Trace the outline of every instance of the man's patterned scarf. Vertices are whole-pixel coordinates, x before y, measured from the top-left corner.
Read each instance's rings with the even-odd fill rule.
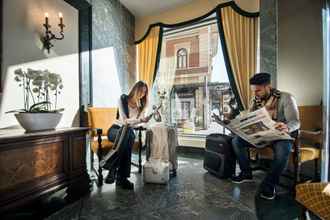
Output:
[[[278,101],[281,95],[281,93],[279,90],[271,88],[270,94],[268,98],[264,99],[258,98],[259,97],[254,97],[252,102],[252,106],[251,110],[254,111],[263,107],[265,107],[269,114],[273,120],[277,120],[277,109]]]

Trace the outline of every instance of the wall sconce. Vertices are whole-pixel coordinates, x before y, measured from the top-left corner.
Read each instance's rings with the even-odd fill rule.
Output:
[[[58,25],[60,28],[60,37],[54,36],[56,35],[52,33],[50,29],[51,27],[51,25],[49,25],[49,17],[48,13],[45,13],[45,22],[43,25],[45,28],[45,34],[43,38],[43,45],[46,50],[47,48],[48,53],[50,53],[50,47],[51,49],[54,45],[50,42],[53,40],[60,40],[64,39],[64,35],[63,30],[65,26],[63,23],[63,16],[61,12],[59,14],[60,23]]]

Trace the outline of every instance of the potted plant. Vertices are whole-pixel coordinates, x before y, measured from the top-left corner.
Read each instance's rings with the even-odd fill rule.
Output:
[[[28,132],[33,131],[43,130],[50,129],[54,129],[59,122],[62,116],[60,112],[65,109],[57,109],[57,102],[58,96],[63,88],[62,77],[58,74],[49,72],[48,70],[38,70],[28,69],[24,71],[20,68],[14,71],[15,76],[14,79],[22,89],[24,101],[24,108],[7,112],[8,113],[16,113],[15,116],[21,126]]]

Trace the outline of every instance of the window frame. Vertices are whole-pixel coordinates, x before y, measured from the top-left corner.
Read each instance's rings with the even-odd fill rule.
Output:
[[[184,69],[188,68],[188,50],[185,48],[181,48],[177,50],[176,55],[177,64],[176,67],[178,69]],[[184,54],[180,54],[181,51],[185,53]]]

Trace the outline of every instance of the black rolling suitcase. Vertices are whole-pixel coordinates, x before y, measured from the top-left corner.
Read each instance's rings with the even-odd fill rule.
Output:
[[[206,137],[206,144],[204,158],[204,168],[212,174],[213,174],[220,178],[226,178],[231,177],[235,170],[236,162],[235,155],[232,148],[231,141],[232,137],[222,134],[211,134]]]

